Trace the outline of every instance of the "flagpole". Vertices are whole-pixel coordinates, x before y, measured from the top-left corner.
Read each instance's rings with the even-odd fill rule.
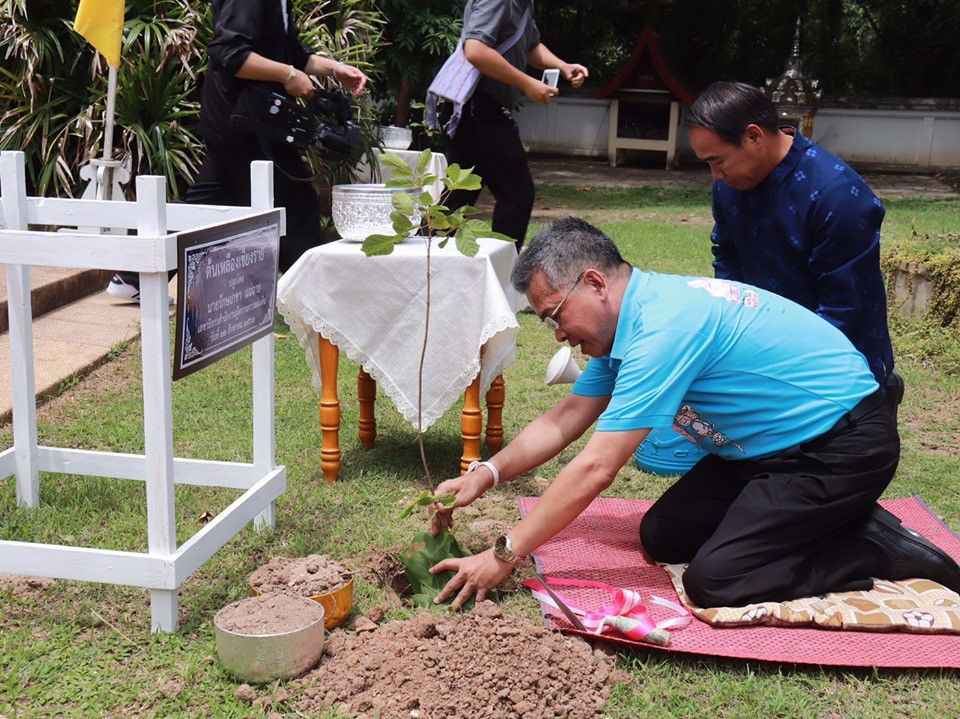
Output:
[[[105,120],[105,133],[103,155],[103,159],[108,161],[112,159],[112,152],[114,125],[115,105],[117,86],[117,68],[113,65],[108,64],[108,90]]]
[[[114,163],[112,162],[114,126],[115,122],[115,105],[117,86],[117,67],[108,63],[108,91],[106,108],[103,150],[103,157],[104,163],[99,169],[97,180],[101,190],[99,199],[112,200],[113,176]]]

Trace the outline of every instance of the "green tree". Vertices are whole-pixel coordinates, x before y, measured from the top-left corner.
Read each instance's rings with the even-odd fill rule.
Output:
[[[584,63],[591,70],[590,87],[595,89],[609,83],[627,60],[646,25],[653,25],[666,59],[677,77],[694,92],[720,79],[735,79],[758,85],[781,73],[792,47],[796,18],[801,18],[801,55],[805,75],[820,79],[825,95],[865,95],[879,97],[960,97],[960,55],[955,46],[960,33],[960,2],[945,0],[735,0],[719,3],[714,0],[597,0],[589,4],[573,0],[540,0],[537,5],[537,21],[546,42],[559,56]]]
[[[408,125],[411,100],[422,100],[433,77],[456,46],[462,29],[462,17],[465,0],[446,2],[442,0],[380,0],[379,5],[387,21],[384,37],[385,44],[380,56],[384,83],[375,92],[382,106],[381,119],[384,124]]]

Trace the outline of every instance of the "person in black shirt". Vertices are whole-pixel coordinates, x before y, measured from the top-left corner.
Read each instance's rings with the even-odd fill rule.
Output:
[[[311,183],[294,181],[287,176],[307,177],[311,174],[296,148],[274,144],[268,158],[256,136],[230,128],[229,120],[242,90],[255,82],[295,98],[312,99],[314,86],[310,76],[331,76],[356,95],[363,91],[368,78],[357,68],[316,54],[299,40],[299,31],[291,16],[291,0],[213,0],[212,5],[214,32],[208,48],[209,64],[202,88],[200,122],[205,149],[202,165],[194,183],[180,199],[185,203],[245,206],[250,204],[250,164],[253,160],[274,160],[274,196],[276,206],[287,208],[287,233],[280,241],[279,269],[284,272],[308,249],[323,242],[318,200]],[[134,302],[139,302],[139,276],[135,273],[116,273],[106,289],[109,294]]]
[[[483,74],[473,95],[464,106],[459,128],[451,139],[447,159],[464,167],[473,167],[495,199],[491,230],[514,238],[518,252],[524,243],[535,198],[534,184],[519,131],[511,111],[522,95],[539,104],[547,104],[559,90],[526,73],[527,65],[540,69],[554,69],[575,88],[580,88],[589,75],[587,68],[579,64],[564,62],[541,42],[539,29],[533,19],[533,0],[469,0],[464,8],[463,48],[466,58]],[[446,203],[453,209],[476,203],[481,191],[456,191]],[[520,37],[502,54],[496,49],[519,31]]]

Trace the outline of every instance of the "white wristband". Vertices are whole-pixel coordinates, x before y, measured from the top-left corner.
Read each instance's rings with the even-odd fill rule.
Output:
[[[468,466],[468,473],[474,471],[477,467],[484,466],[489,469],[493,476],[493,487],[498,486],[500,480],[499,473],[495,465],[488,461],[480,461],[474,460]]]
[[[295,76],[296,72],[295,68],[291,65],[289,65],[289,73],[286,79],[283,84],[289,83]]]

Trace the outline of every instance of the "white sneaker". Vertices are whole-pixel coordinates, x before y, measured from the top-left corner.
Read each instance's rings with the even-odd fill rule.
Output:
[[[139,287],[124,281],[122,277],[118,274],[114,274],[109,283],[105,291],[112,296],[131,302],[139,303],[140,297]]]
[[[140,290],[138,285],[132,284],[127,282],[118,274],[114,274],[105,291],[109,294],[120,299],[139,304],[140,300]],[[168,305],[172,306],[174,303],[174,298],[168,295]]]

